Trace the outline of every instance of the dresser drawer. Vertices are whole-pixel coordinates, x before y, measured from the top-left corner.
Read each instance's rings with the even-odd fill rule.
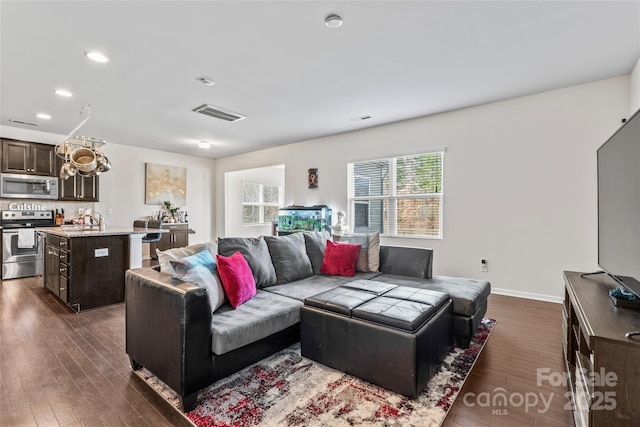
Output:
[[[188,230],[189,224],[187,223],[171,224],[173,223],[163,223],[162,225],[162,229],[173,230]]]
[[[59,243],[60,250],[61,249],[66,250],[68,247],[68,239],[64,238],[60,238]]]

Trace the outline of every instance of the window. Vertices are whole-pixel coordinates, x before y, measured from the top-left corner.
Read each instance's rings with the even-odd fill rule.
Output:
[[[382,234],[390,236],[421,236],[438,238],[442,237],[442,187],[443,152],[434,152],[407,156],[352,163],[348,164],[349,184],[349,218],[354,232],[373,232],[378,231]]]
[[[243,209],[243,224],[261,224],[270,223],[277,220],[278,216],[278,210],[281,205],[281,201],[282,187],[278,186],[249,183],[243,183],[243,195],[242,199]]]
[[[370,205],[369,200],[354,200],[354,227],[362,230],[368,228],[370,223],[369,221]],[[370,178],[363,176],[354,176],[354,195],[360,197],[366,197],[370,195]]]

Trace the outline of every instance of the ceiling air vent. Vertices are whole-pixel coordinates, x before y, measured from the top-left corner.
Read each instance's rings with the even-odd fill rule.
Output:
[[[8,119],[8,121],[19,124],[27,125],[32,126],[38,126],[38,124],[30,122],[22,121],[20,120]]]
[[[239,114],[222,108],[204,104],[196,108],[192,111],[199,113],[216,118],[227,121],[232,122],[238,121],[247,117]]]

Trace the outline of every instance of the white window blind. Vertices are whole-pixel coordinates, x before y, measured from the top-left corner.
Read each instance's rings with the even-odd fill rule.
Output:
[[[348,190],[349,204],[349,222],[353,231],[366,233],[378,231],[382,234],[392,236],[421,236],[437,238],[442,237],[443,151],[352,163],[348,164],[349,186]]]
[[[243,183],[243,195],[242,199],[243,209],[243,224],[249,225],[270,223],[277,220],[279,207],[281,207],[282,189],[280,186],[266,185],[254,183]]]

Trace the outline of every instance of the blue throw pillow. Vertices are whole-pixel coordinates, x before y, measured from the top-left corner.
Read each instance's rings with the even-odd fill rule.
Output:
[[[178,260],[171,260],[170,263],[174,271],[174,277],[189,283],[205,288],[207,292],[213,312],[223,304],[225,299],[225,294],[219,279],[217,270],[216,263],[208,249],[205,249],[197,253]]]

